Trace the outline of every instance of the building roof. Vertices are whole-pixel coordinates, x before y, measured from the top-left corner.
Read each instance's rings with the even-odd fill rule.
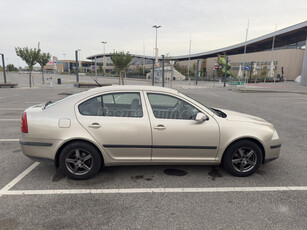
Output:
[[[244,52],[244,48],[246,45],[246,52],[249,53],[262,51],[272,49],[272,43],[275,36],[275,43],[274,47],[282,47],[293,44],[297,43],[306,41],[307,33],[307,21],[304,22],[294,25],[288,27],[259,37],[251,40],[234,45],[214,50],[199,53],[188,55],[173,56],[172,59],[177,60],[200,59],[203,58],[214,57],[218,54],[222,54],[225,52],[229,55],[239,54]],[[155,58],[152,56],[147,56],[135,54],[130,54],[133,56],[138,58],[153,59]],[[103,57],[103,54],[95,54],[86,58],[92,60],[96,58],[100,58]],[[110,53],[107,53],[106,56],[110,56]]]

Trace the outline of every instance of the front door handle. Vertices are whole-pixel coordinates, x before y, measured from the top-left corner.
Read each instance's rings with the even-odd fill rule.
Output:
[[[164,125],[160,124],[156,126],[155,125],[154,129],[161,130],[167,129],[166,128]]]
[[[87,127],[91,128],[99,128],[102,126],[98,123],[93,123]]]

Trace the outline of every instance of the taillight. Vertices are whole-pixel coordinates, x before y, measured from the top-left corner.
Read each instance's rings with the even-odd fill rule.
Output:
[[[28,133],[27,117],[26,112],[25,111],[22,116],[21,127],[21,131],[24,133]]]

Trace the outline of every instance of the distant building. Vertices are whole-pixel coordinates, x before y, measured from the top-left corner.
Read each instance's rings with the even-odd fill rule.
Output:
[[[53,61],[48,62],[46,66],[44,66],[44,71],[46,71],[48,73],[54,73],[55,70],[58,73],[74,73],[76,68],[76,61],[74,60],[58,60],[56,64],[52,62]],[[79,67],[78,65],[79,71],[80,72],[90,72],[91,70],[92,62],[90,61],[79,61]]]
[[[287,80],[294,80],[297,76],[302,75],[301,85],[307,85],[307,53],[306,49],[307,33],[307,21],[285,28],[239,44],[210,51],[195,54],[176,56],[172,57],[172,60],[178,61],[180,65],[186,65],[187,67],[190,61],[190,68],[193,68],[193,64],[200,60],[200,67],[208,76],[212,76],[214,66],[217,62],[217,56],[225,54],[228,56],[230,64],[232,65],[232,72],[236,75],[238,74],[240,66],[243,70],[243,66],[251,65],[256,63],[256,67],[260,72],[265,66],[269,71],[272,65],[275,76],[279,74],[280,76],[284,75]],[[131,63],[131,69],[141,65],[151,69],[154,57],[134,54],[130,54],[134,57]],[[94,61],[96,58],[96,61],[102,62],[103,54],[98,54],[86,58]],[[107,62],[111,62],[109,58],[110,54],[106,54]],[[244,54],[244,49],[247,52]],[[161,57],[159,59],[161,62]]]

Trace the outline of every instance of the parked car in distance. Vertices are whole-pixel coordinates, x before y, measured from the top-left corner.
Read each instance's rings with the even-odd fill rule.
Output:
[[[38,160],[52,161],[56,166],[61,168],[67,176],[73,179],[87,179],[95,175],[102,166],[129,165],[149,165],[174,164],[217,165],[222,164],[231,175],[243,177],[255,173],[262,164],[278,158],[281,146],[281,141],[273,125],[261,118],[232,111],[208,107],[173,89],[150,86],[108,86],[90,90],[72,95],[54,103],[47,103],[33,106],[25,110],[22,117],[22,135],[20,142],[24,154],[29,157]]]

